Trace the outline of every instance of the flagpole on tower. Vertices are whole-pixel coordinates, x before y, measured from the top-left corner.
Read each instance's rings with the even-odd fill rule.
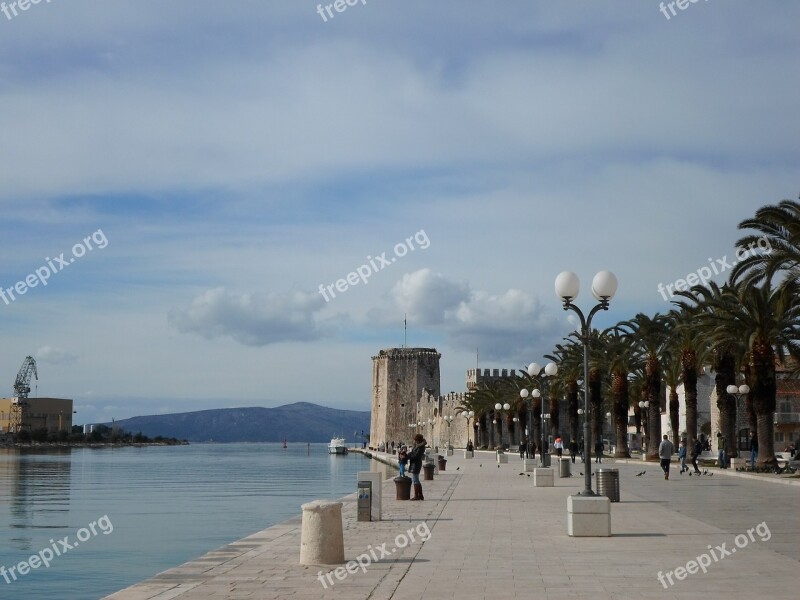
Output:
[[[404,314],[404,343],[403,348],[407,347],[407,320],[405,312]]]

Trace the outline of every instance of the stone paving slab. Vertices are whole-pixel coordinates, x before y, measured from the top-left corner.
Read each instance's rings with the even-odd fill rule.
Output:
[[[403,600],[548,598],[559,599],[691,599],[768,597],[776,599],[796,597],[795,581],[800,570],[800,517],[797,510],[800,488],[732,477],[681,477],[673,467],[670,481],[664,481],[657,463],[605,463],[601,466],[620,469],[621,502],[611,504],[612,538],[571,538],[566,535],[567,497],[583,489],[582,463],[573,464],[573,478],[556,478],[553,488],[535,488],[518,455],[509,455],[509,464],[498,465],[491,455],[477,453],[475,459],[465,461],[457,451],[433,482],[424,482],[425,502],[396,501],[393,481],[383,483],[383,521],[375,523],[356,522],[354,494],[342,500],[346,559],[351,560],[384,544],[389,556],[339,581],[332,575],[333,586],[319,581],[330,568],[299,566],[300,517],[277,525],[107,597],[114,600],[169,600],[314,598]],[[720,546],[732,554],[711,562],[705,574],[701,571],[679,580],[673,571],[704,553],[722,554]],[[398,549],[396,542],[410,529],[427,530],[431,536]],[[673,584],[659,582],[658,574],[671,572]],[[753,529],[750,539],[746,531],[763,523],[762,535]]]

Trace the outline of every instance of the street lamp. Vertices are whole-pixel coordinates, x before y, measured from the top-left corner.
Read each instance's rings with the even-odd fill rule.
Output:
[[[451,414],[450,416],[444,416],[443,419],[446,424],[447,424],[448,428],[448,433],[447,450],[451,449],[450,448],[451,442],[451,425],[454,418]]]
[[[543,393],[538,389],[532,390],[532,397],[537,399],[541,398],[542,405],[540,410],[540,414],[544,420],[544,402],[546,397],[548,397],[549,379],[558,374],[558,367],[556,363],[552,362],[547,364],[542,373],[542,367],[538,364],[534,362],[528,366],[527,371],[530,377],[534,377],[541,376],[541,381]],[[544,430],[544,422],[540,428],[540,449],[541,463],[544,468],[545,465],[545,458],[544,443],[545,439]],[[547,418],[551,418],[548,412]]]
[[[470,426],[469,422],[474,416],[474,411],[464,411],[460,414],[466,419],[467,426],[468,444],[470,440]]]
[[[614,274],[608,271],[600,271],[594,276],[591,287],[593,296],[600,302],[591,309],[587,319],[581,310],[573,304],[578,295],[580,288],[580,282],[578,277],[574,272],[564,271],[558,275],[555,281],[556,296],[562,300],[564,310],[571,310],[577,314],[580,319],[581,328],[579,334],[579,338],[583,342],[584,358],[584,409],[586,416],[584,423],[584,449],[586,458],[585,479],[585,489],[578,495],[587,496],[595,496],[591,486],[591,434],[589,421],[590,413],[588,386],[589,379],[588,372],[588,361],[592,318],[599,310],[608,310],[610,301],[616,293],[618,283]]]
[[[741,449],[742,445],[740,437],[740,432],[741,428],[740,423],[741,418],[739,406],[739,400],[750,392],[750,387],[746,384],[739,385],[741,386],[731,385],[727,386],[726,390],[728,394],[734,396],[736,403],[736,415],[735,424],[736,422],[737,456],[738,454],[738,450]]]
[[[500,435],[500,446],[501,450],[505,450],[504,435],[505,415],[505,411],[507,411],[511,408],[509,403],[500,404],[502,403],[495,403],[495,410],[501,412]]]
[[[641,421],[643,434],[642,439],[642,452],[646,454],[645,444],[645,440],[648,434],[647,429],[647,409],[649,408],[650,402],[648,401],[640,401],[638,404],[641,410],[640,421]]]

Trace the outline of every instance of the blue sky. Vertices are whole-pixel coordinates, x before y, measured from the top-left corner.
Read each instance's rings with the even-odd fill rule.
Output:
[[[590,278],[602,268],[616,272],[621,286],[609,313],[598,317],[598,325],[670,308],[657,289],[734,252],[738,223],[762,205],[798,196],[800,120],[797,116],[800,5],[774,0],[696,2],[667,20],[653,1],[465,1],[360,2],[324,22],[314,2],[247,0],[234,2],[53,0],[0,19],[0,176],[1,287],[7,289],[99,229],[108,240],[8,305],[0,301],[0,387],[10,394],[16,371],[28,353],[39,358],[38,394],[75,398],[78,422],[227,406],[273,406],[301,400],[342,408],[369,409],[372,354],[403,342],[403,314],[409,315],[408,345],[436,346],[442,353],[442,390],[461,390],[480,346],[481,367],[517,368],[541,357],[574,327],[554,297],[553,280],[562,269],[578,272],[585,287],[577,304],[588,309]],[[332,284],[383,253],[394,262],[326,302],[317,287]],[[393,249],[418,233],[429,242],[397,257]]]

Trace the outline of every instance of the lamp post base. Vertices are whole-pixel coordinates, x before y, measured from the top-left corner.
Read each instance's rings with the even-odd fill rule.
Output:
[[[572,537],[607,537],[611,536],[610,499],[605,496],[586,497],[579,495],[569,496],[567,500],[568,517],[567,524],[568,535]]]

